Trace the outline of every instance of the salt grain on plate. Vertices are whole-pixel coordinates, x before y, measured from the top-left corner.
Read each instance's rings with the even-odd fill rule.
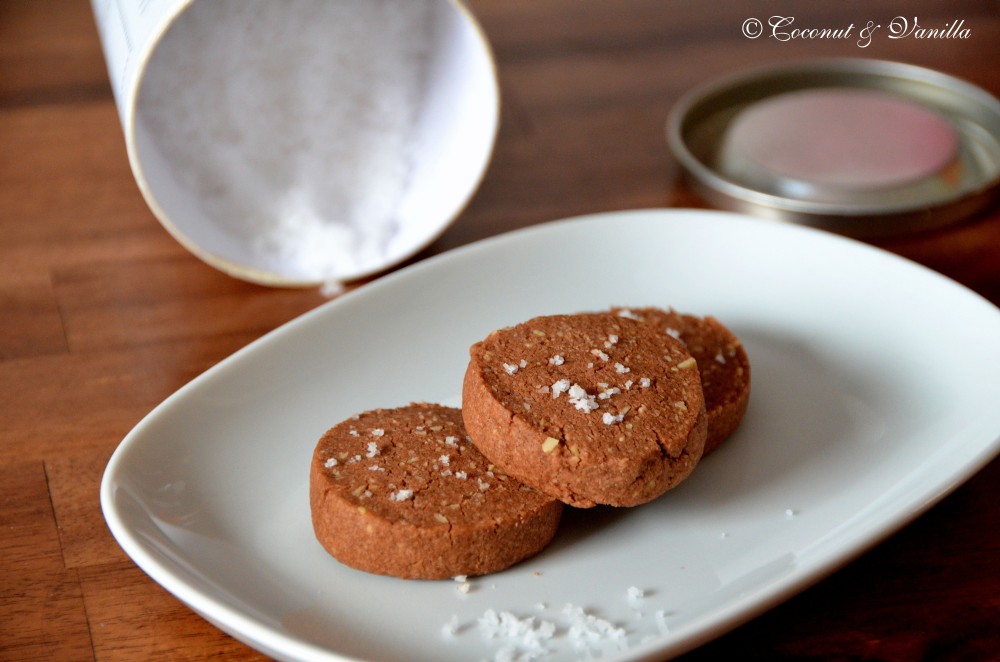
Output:
[[[512,613],[507,611],[498,612],[493,609],[488,609],[477,620],[477,627],[482,636],[489,640],[499,640],[515,650],[508,649],[506,653],[516,653],[518,648],[536,657],[540,653],[547,652],[546,647],[555,635],[556,629],[555,624],[547,620],[536,621],[535,617],[531,616],[521,619]],[[506,659],[518,659],[513,656]],[[496,659],[500,659],[499,652]]]
[[[654,617],[658,628],[661,634],[665,634],[669,632],[669,627],[666,621],[666,612],[663,610],[656,610],[654,613]]]
[[[625,644],[625,628],[617,627],[612,623],[588,613],[582,608],[568,603],[564,608],[562,613],[570,619],[568,634],[570,638],[577,647],[589,647],[602,646],[608,644]]]
[[[458,632],[459,626],[458,619],[457,615],[453,615],[449,621],[442,627],[442,634],[447,637],[454,637]]]

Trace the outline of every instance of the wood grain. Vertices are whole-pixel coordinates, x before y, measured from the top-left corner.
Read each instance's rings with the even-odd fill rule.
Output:
[[[117,545],[103,521],[97,494],[103,470],[116,445],[145,414],[179,387],[241,347],[326,300],[315,290],[272,289],[237,281],[200,262],[175,242],[150,213],[132,177],[90,5],[86,0],[4,0],[0,5],[0,450],[0,660],[255,660],[264,658],[207,623],[142,573]],[[683,3],[670,0],[470,0],[496,55],[502,98],[501,130],[487,174],[467,209],[439,240],[410,261],[417,261],[485,237],[566,216],[621,209],[707,206],[680,181],[680,170],[663,143],[666,117],[679,97],[704,81],[748,67],[804,57],[848,56],[890,59],[939,69],[1000,94],[1000,15],[995,4],[978,0],[811,3]],[[909,660],[996,659],[1000,652],[999,510],[995,492],[1000,466],[995,460],[929,512],[821,583],[686,656],[689,660],[740,659],[760,660],[847,659]],[[992,209],[959,225],[920,235],[882,239],[877,245],[926,265],[1000,304],[1000,211]],[[905,16],[932,27],[962,19],[973,35],[965,40],[877,39],[866,49],[853,42],[750,40],[739,33],[744,18],[792,14],[800,26],[833,27]]]

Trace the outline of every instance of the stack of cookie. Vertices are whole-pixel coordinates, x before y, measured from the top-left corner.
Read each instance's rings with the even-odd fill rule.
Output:
[[[428,404],[365,412],[334,427],[321,438],[313,456],[309,488],[315,536],[334,557],[353,568],[400,577],[432,579],[497,572],[539,552],[554,538],[564,504],[582,509],[598,505],[633,507],[655,499],[688,477],[703,456],[719,447],[741,423],[749,399],[750,365],[740,340],[716,320],[653,308],[632,309],[614,308],[607,312],[539,317],[495,332],[471,347],[461,410]]]

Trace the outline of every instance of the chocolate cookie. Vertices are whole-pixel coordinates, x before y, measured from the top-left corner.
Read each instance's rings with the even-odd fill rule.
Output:
[[[463,419],[473,442],[493,463],[521,481],[568,504],[583,508],[595,505],[633,506],[652,500],[687,477],[701,457],[706,436],[706,418],[702,389],[696,362],[680,342],[645,324],[609,313],[544,316],[493,333],[470,348],[470,361],[463,384]]]
[[[701,317],[658,308],[613,308],[613,313],[647,323],[682,342],[697,362],[701,378],[708,419],[708,436],[704,451],[706,455],[717,449],[737,429],[743,418],[749,401],[750,389],[750,364],[742,343],[733,333],[713,317]]]
[[[310,479],[310,502],[315,535],[329,553],[346,565],[369,572],[405,578],[438,579],[465,575],[474,576],[499,571],[541,551],[555,535],[563,504],[524,485],[494,468],[467,438],[460,410],[431,404],[413,404],[404,408],[371,410],[334,426],[320,439],[313,456]]]

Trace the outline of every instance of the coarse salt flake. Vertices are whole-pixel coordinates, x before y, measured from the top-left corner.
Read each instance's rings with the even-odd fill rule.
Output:
[[[562,355],[557,354],[553,356],[549,359],[549,363],[556,366],[560,366],[564,364],[565,360]]]
[[[568,604],[563,608],[563,614],[571,620],[568,630],[569,637],[577,646],[581,647],[608,642],[623,642],[625,638],[625,628],[616,627],[610,622],[588,613],[581,607]]]
[[[658,630],[663,634],[669,632],[669,627],[667,623],[667,613],[663,610],[656,610],[654,613],[655,622],[656,622]]]
[[[724,355],[720,352],[715,355],[714,360],[719,363],[723,365],[727,364],[726,363],[726,359]]]
[[[329,458],[325,461],[324,466],[327,468],[331,468],[335,466],[337,466],[338,462],[336,458]]]
[[[592,349],[590,353],[602,361],[607,362],[610,358],[608,354],[600,350],[595,348],[596,349]]]
[[[514,375],[518,370],[518,365],[515,364],[503,363],[503,368],[505,372],[509,375]]]
[[[367,445],[367,449],[366,458],[372,458],[380,454],[380,450],[376,442],[369,442]]]
[[[573,384],[569,389],[568,394],[570,399],[570,403],[577,409],[586,413],[594,410],[598,408],[595,396],[588,394],[585,389],[578,384]]]
[[[615,369],[618,374],[625,374],[630,372],[630,368],[626,367],[622,363],[618,362],[619,363],[615,363]]]
[[[453,436],[445,436],[445,444],[449,446],[455,447],[458,445],[458,441],[457,437]]]
[[[451,619],[446,623],[442,627],[442,634],[447,637],[454,637],[457,633],[459,628],[458,619],[457,615],[452,615]]]
[[[613,396],[621,393],[621,389],[614,387],[610,387],[599,393],[597,397],[602,400],[606,400]]]
[[[380,437],[384,436],[385,432],[384,429],[378,428],[376,428],[371,430],[371,435],[376,437]]]
[[[651,379],[647,377],[642,377],[639,382],[641,388],[648,388],[651,384]]]
[[[333,298],[345,292],[347,288],[345,284],[338,280],[333,279],[324,281],[319,288],[320,295],[326,298]]]
[[[618,336],[614,334],[609,334],[608,339],[605,343],[605,348],[610,348],[617,344],[619,340]]]
[[[604,412],[602,418],[603,423],[606,425],[611,425],[616,423],[620,423],[624,419],[624,414],[619,413],[618,415],[614,415],[609,412]]]
[[[568,379],[561,379],[552,384],[551,389],[552,397],[556,398],[562,393],[570,390],[570,383]]]
[[[477,627],[483,637],[490,640],[500,640],[510,647],[499,652],[496,659],[514,660],[519,659],[535,659],[539,654],[547,652],[545,646],[554,637],[556,630],[555,624],[544,620],[538,621],[532,616],[521,619],[509,611],[499,611],[488,609],[477,620]],[[517,656],[518,648],[527,653]]]
[[[390,500],[394,501],[399,502],[405,501],[412,498],[414,493],[412,489],[400,489],[393,492],[389,495]]]

